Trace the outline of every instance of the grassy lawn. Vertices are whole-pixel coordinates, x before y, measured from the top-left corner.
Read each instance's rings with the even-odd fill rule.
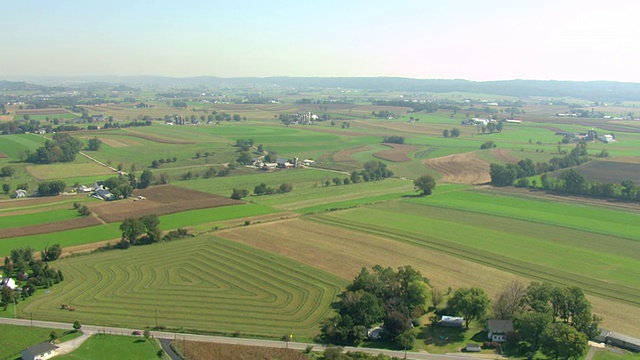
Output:
[[[52,288],[49,294],[40,291],[32,298],[18,304],[18,317],[26,317],[33,313],[34,318],[71,322],[77,320],[89,324],[120,326],[139,328],[165,326],[171,329],[183,328],[190,331],[224,334],[240,333],[249,336],[277,338],[288,332],[294,333],[299,340],[308,341],[318,332],[320,322],[331,313],[331,304],[345,284],[344,280],[319,270],[280,256],[234,242],[210,236],[201,236],[193,238],[148,246],[134,247],[124,251],[112,251],[60,260],[54,265],[65,274],[65,281]],[[59,304],[68,304],[77,308],[74,312],[60,310]]]
[[[95,334],[88,339],[77,349],[71,353],[63,356],[56,357],[56,359],[117,360],[124,359],[141,360],[158,359],[157,353],[160,349],[153,340],[148,340],[139,337],[123,336],[99,334]]]
[[[596,351],[593,360],[636,360],[640,359],[640,354],[636,353],[626,352],[628,351],[622,351],[622,353],[617,353],[612,351],[608,349],[600,349]]]
[[[0,358],[5,359],[5,358],[16,359],[20,359],[20,352],[26,348],[32,346],[41,342],[50,340],[50,335],[53,330],[58,334],[62,335],[63,331],[59,329],[19,326],[14,325],[0,324],[0,333],[3,334],[2,346],[0,346]],[[62,337],[58,340],[63,341],[70,340],[81,335],[81,332],[72,332]]]

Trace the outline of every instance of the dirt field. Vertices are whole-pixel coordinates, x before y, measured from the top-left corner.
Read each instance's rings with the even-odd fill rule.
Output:
[[[58,108],[59,109],[53,108],[49,109],[49,108],[45,109],[28,109],[16,110],[15,113],[17,115],[29,114],[30,115],[50,115],[65,114],[69,113],[67,110]]]
[[[92,216],[67,220],[48,224],[34,225],[24,227],[3,229],[0,233],[0,239],[21,236],[43,234],[88,227],[99,225],[102,223],[98,219]]]
[[[491,149],[490,152],[492,156],[501,161],[509,163],[516,163],[520,160],[510,155],[509,150],[505,149]]]
[[[108,145],[115,148],[120,148],[130,146],[136,146],[141,145],[141,143],[134,140],[124,139],[118,139],[102,136],[103,137],[99,137],[99,140]]]
[[[438,158],[423,160],[423,165],[438,172],[443,176],[442,181],[449,183],[476,184],[482,184],[490,182],[489,168],[490,164],[482,160],[478,159],[473,151],[468,153],[456,154]]]
[[[12,121],[14,116],[12,115],[0,115],[0,121]]]
[[[162,215],[192,210],[231,205],[241,204],[242,202],[223,197],[188,189],[184,189],[169,185],[162,185],[134,191],[134,196],[128,199],[108,202],[103,202],[90,205],[90,209],[103,220],[108,223],[121,221],[129,217],[138,217],[151,214]],[[141,200],[136,197],[142,196],[147,199]]]
[[[4,200],[0,201],[0,209],[7,209],[19,207],[25,207],[42,205],[59,203],[60,201],[65,200],[74,199],[72,195],[66,196],[54,196],[35,198],[27,198]]]
[[[124,131],[128,133],[121,133],[117,135],[124,136],[128,136],[135,137],[151,141],[160,143],[173,144],[196,144],[196,141],[184,141],[174,140],[162,137],[149,135],[136,132],[132,132],[131,130],[125,129]]]
[[[406,162],[412,160],[407,154],[417,151],[420,147],[411,145],[397,144],[386,143],[382,145],[390,147],[390,149],[379,152],[374,153],[373,156],[381,159],[390,161],[395,162]]]
[[[352,156],[352,155],[356,153],[370,150],[370,147],[364,146],[366,147],[361,147],[357,148],[344,150],[337,152],[334,154],[332,156],[333,161],[337,163],[345,163],[353,162],[355,161]]]
[[[259,359],[300,360],[308,360],[309,358],[300,351],[291,349],[281,348],[272,348],[226,344],[220,344],[205,342],[175,340],[171,343],[185,358],[203,360],[255,360]],[[186,349],[186,355],[183,347],[183,345]]]

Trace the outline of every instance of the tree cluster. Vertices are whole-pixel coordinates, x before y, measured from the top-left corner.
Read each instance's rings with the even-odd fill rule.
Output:
[[[0,171],[0,177],[11,177],[15,174],[15,170],[13,167],[9,166],[3,166],[1,170]]]
[[[376,160],[372,160],[364,163],[364,169],[358,174],[365,182],[372,181],[378,181],[393,176],[393,172],[387,168],[386,164],[385,164],[380,161]],[[356,183],[360,181],[351,181]]]
[[[579,143],[571,152],[563,157],[554,157],[548,163],[544,162],[539,162],[534,164],[532,160],[528,158],[520,161],[516,164],[509,163],[504,165],[493,163],[490,166],[491,183],[496,186],[508,186],[513,185],[514,180],[537,175],[579,165],[588,161],[587,151],[587,147],[586,143]]]
[[[48,262],[56,260],[61,255],[61,249],[59,244],[45,247],[42,253],[42,260],[35,260],[33,255],[34,251],[30,246],[12,249],[9,257],[5,257],[3,269],[3,278],[13,278],[16,282],[17,288],[13,290],[7,286],[2,286],[0,300],[0,305],[6,310],[9,304],[16,302],[20,299],[24,300],[35,293],[36,289],[41,288],[48,288],[64,280],[62,272],[56,270],[49,266]]]
[[[27,162],[43,164],[47,164],[59,162],[73,162],[77,154],[82,149],[82,142],[65,133],[56,133],[52,138],[52,140],[47,140],[44,146],[37,149],[34,153],[30,153],[27,157]]]
[[[157,215],[151,215],[141,216],[140,218],[126,218],[119,227],[122,232],[122,238],[119,244],[122,248],[126,248],[132,245],[144,245],[158,242],[162,239],[161,236],[162,233],[159,227],[160,220]]]
[[[264,182],[254,187],[254,194],[257,196],[266,195],[270,195],[278,193],[285,193],[292,192],[293,188],[292,184],[288,183],[282,183],[278,188],[268,187]]]
[[[340,296],[340,300],[336,304],[338,314],[325,320],[322,327],[322,339],[330,343],[341,344],[357,345],[366,339],[367,329],[383,322],[386,337],[402,347],[406,336],[413,337],[408,332],[413,326],[411,319],[421,316],[426,310],[431,298],[431,288],[428,280],[418,271],[409,266],[400,267],[397,272],[390,268],[386,268],[376,265],[371,273],[368,269],[363,268],[360,273]]]
[[[405,140],[405,138],[401,136],[393,135],[391,136],[385,136],[383,139],[383,143],[387,143],[404,144]]]
[[[481,143],[480,149],[488,149],[495,148],[497,145],[492,141],[488,141],[482,144]]]
[[[459,129],[457,128],[453,128],[450,130],[447,129],[443,130],[443,137],[447,138],[452,137],[450,138],[455,138],[459,137],[461,133]]]
[[[168,157],[165,159],[163,158],[155,160],[152,161],[151,166],[153,168],[158,168],[162,165],[166,163],[176,162],[177,161],[177,157]]]
[[[494,312],[497,317],[504,319],[514,319],[514,327],[515,333],[508,335],[510,342],[517,344],[521,352],[534,353],[539,350],[549,358],[560,358],[564,359],[577,358],[585,353],[587,343],[587,339],[597,335],[600,318],[591,313],[591,305],[580,288],[573,286],[565,286],[534,282],[527,287],[517,282],[512,282],[502,289],[498,295],[494,305]]]
[[[47,181],[39,183],[37,191],[38,196],[53,196],[58,195],[64,191],[66,187],[66,184],[64,180],[54,180],[52,181]]]
[[[88,150],[94,151],[98,151],[100,148],[102,144],[102,141],[96,137],[93,138],[88,140],[87,145]]]

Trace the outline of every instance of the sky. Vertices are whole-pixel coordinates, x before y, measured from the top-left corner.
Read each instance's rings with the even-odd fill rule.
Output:
[[[425,79],[464,79],[476,81],[520,79],[640,82],[640,2],[633,0],[336,0],[207,1],[193,0],[104,0],[0,0],[1,21],[0,79],[24,76],[149,75],[180,77],[202,76],[249,77],[291,76],[296,77],[405,77]]]

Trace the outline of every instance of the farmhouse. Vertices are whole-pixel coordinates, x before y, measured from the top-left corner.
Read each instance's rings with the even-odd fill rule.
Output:
[[[448,327],[454,327],[458,328],[463,326],[464,321],[464,317],[457,317],[453,316],[443,315],[440,322],[440,325]]]
[[[488,340],[495,342],[503,342],[507,341],[507,336],[509,333],[514,331],[513,324],[513,320],[488,320],[487,325],[487,334]]]
[[[21,351],[21,358],[24,360],[45,360],[53,357],[58,355],[58,347],[47,341],[45,341],[40,343]]]
[[[4,279],[0,274],[0,285],[9,287],[11,290],[15,290],[17,287],[17,286],[14,279],[10,278],[11,277]]]
[[[104,200],[107,201],[114,200],[115,196],[113,194],[106,190],[102,189],[97,189],[92,196],[98,199]]]

